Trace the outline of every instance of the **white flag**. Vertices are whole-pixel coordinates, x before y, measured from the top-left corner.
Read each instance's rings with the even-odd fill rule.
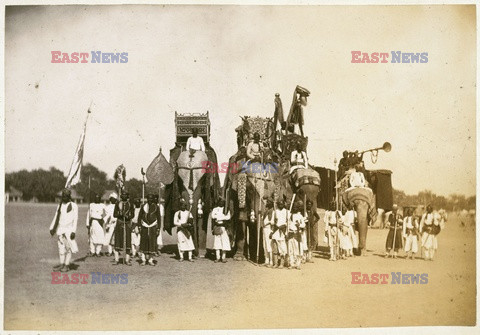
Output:
[[[89,114],[90,114],[90,110],[88,110],[87,118],[84,125],[83,131],[80,137],[70,170],[68,174],[66,183],[65,188],[68,188],[77,184],[81,181],[80,177],[83,161],[84,143],[88,118]]]

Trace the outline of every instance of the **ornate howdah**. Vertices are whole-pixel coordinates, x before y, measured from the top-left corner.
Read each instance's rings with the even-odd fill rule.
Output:
[[[209,143],[210,135],[210,126],[209,113],[208,111],[205,113],[192,113],[180,114],[176,112],[175,113],[176,142],[180,144],[186,144],[187,140],[192,135],[192,131],[195,127],[198,131],[198,135],[204,139],[205,143]]]

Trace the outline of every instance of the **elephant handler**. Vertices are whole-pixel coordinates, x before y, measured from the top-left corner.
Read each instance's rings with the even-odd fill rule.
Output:
[[[307,169],[308,167],[308,159],[305,151],[302,150],[301,142],[297,142],[296,148],[291,154],[290,165],[291,165],[289,173],[292,174],[295,170],[300,169]]]
[[[225,200],[219,198],[218,205],[212,211],[211,217],[214,222],[213,230],[214,240],[214,247],[216,255],[215,263],[221,262],[226,264],[226,252],[231,250],[230,241],[225,225],[231,218],[230,211],[224,214]]]
[[[187,210],[187,203],[182,199],[180,206],[180,210],[175,213],[174,218],[174,224],[177,228],[177,240],[180,260],[180,262],[184,262],[184,253],[187,252],[189,262],[193,262],[192,256],[193,250],[195,250],[194,244],[190,230],[191,225],[191,220],[193,220],[193,217],[190,211]]]
[[[203,138],[198,136],[198,131],[195,127],[192,131],[192,136],[188,138],[186,146],[187,151],[191,150],[196,151],[204,151],[205,153],[205,146]]]
[[[273,227],[272,239],[273,243],[272,242],[273,262],[274,268],[283,268],[285,261],[285,257],[287,253],[286,234],[287,223],[289,214],[289,211],[285,207],[284,201],[279,201],[277,205],[278,208],[275,212],[275,219],[274,217],[275,224]]]
[[[263,150],[263,145],[260,141],[260,134],[256,131],[253,136],[253,140],[248,144],[246,154],[251,163],[256,162],[261,162],[261,157]]]
[[[140,264],[145,266],[148,258],[148,265],[155,266],[154,259],[153,258],[157,251],[157,235],[160,228],[160,210],[155,201],[155,197],[152,193],[147,196],[147,203],[141,207],[138,218],[138,224],[140,227],[140,248],[142,263]]]

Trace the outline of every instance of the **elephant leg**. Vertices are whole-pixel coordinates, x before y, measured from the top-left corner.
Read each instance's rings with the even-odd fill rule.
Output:
[[[240,220],[239,219],[237,228],[236,245],[236,252],[234,258],[236,260],[242,261],[243,260],[248,256],[246,253],[248,249],[248,243],[246,249],[245,247],[247,232],[247,225],[245,220]]]

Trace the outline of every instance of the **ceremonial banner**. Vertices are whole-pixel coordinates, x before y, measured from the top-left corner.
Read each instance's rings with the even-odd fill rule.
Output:
[[[162,183],[167,185],[173,182],[174,176],[173,170],[171,166],[167,160],[164,156],[161,151],[159,153],[153,160],[148,167],[146,171],[146,178],[149,183],[157,184]]]
[[[90,114],[90,110],[88,110],[87,117],[85,121],[83,131],[80,137],[74,157],[68,174],[66,183],[65,187],[68,188],[77,184],[81,181],[81,170],[83,162],[84,144],[85,139],[86,129],[88,118]]]

